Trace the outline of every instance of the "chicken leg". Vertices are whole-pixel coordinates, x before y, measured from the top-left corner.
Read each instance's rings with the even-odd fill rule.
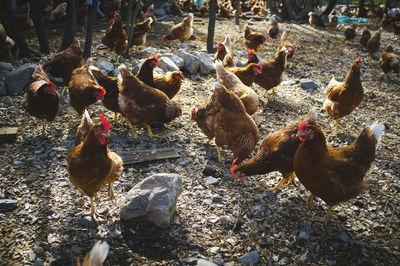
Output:
[[[156,137],[161,137],[159,135],[153,134],[149,125],[147,124],[145,124],[146,127],[148,131],[150,139],[151,138]]]
[[[113,188],[112,183],[107,184],[109,185],[108,188],[108,199],[111,200],[114,198],[115,194]]]
[[[98,214],[95,208],[94,197],[90,197],[91,207],[90,215],[96,223],[97,225],[98,221],[96,217],[104,218],[104,216],[99,214],[99,212]],[[85,215],[89,215],[89,213],[85,213],[87,214],[83,214]]]
[[[309,193],[307,197],[306,202],[307,207],[311,208],[313,206],[315,197],[312,193]]]
[[[136,134],[135,126],[129,122],[131,121],[127,120],[129,119],[125,117],[125,119],[128,124],[129,125],[130,125],[132,132],[132,133],[134,136],[138,136],[137,132]]]
[[[218,155],[218,159],[220,163],[222,162],[222,158],[220,148],[217,144],[216,146]]]
[[[293,182],[293,181],[295,177],[294,173],[292,172],[293,173],[289,173],[283,174],[283,176],[279,183],[278,184],[274,189],[274,193],[275,193],[280,189],[283,184],[284,186],[284,187],[288,185],[292,182]]]

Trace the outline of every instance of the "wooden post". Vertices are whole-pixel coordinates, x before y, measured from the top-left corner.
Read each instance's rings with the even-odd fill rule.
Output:
[[[85,45],[83,53],[83,58],[87,59],[88,58],[90,57],[91,52],[92,40],[94,27],[96,20],[97,8],[98,4],[98,0],[93,0],[92,5],[90,6],[88,18],[87,23],[87,27],[86,36]]]
[[[331,11],[332,11],[336,4],[337,0],[329,0],[328,6],[327,7],[323,12],[321,15],[322,16],[328,16]],[[361,0],[363,1],[365,0]]]
[[[67,19],[65,23],[64,34],[62,42],[60,49],[60,51],[67,49],[71,44],[76,34],[77,28],[77,0],[70,0],[67,5]]]
[[[236,9],[235,20],[235,24],[238,25],[239,25],[239,21],[240,7],[240,0],[236,0]]]
[[[207,45],[207,50],[210,54],[211,53],[215,52],[214,47],[214,33],[215,29],[216,11],[216,0],[210,0],[209,5],[210,3],[209,10],[209,22],[208,26]]]
[[[40,47],[40,51],[49,54],[49,46],[47,36],[44,30],[43,24],[42,21],[42,16],[38,5],[36,0],[28,0],[30,6],[30,10],[33,23],[34,23],[35,29],[39,42]]]
[[[141,2],[143,1],[139,0],[137,2],[136,0],[136,5],[132,19],[130,25],[128,37],[128,45],[126,50],[123,56],[125,57],[125,58],[129,56],[129,50],[132,44],[132,40],[134,32],[134,27],[136,19],[137,16],[140,10]],[[128,22],[129,24],[129,21]]]

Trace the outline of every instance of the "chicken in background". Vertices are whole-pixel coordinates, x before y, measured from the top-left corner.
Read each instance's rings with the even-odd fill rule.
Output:
[[[275,18],[272,18],[271,21],[270,28],[269,26],[268,32],[269,36],[273,39],[277,39],[279,32],[279,26]]]
[[[12,46],[13,48],[15,44],[13,40],[8,35],[7,37],[7,33],[3,25],[3,24],[0,23],[0,58],[10,56],[8,57],[12,57],[11,50]]]
[[[344,33],[344,37],[346,41],[351,41],[355,38],[356,34],[356,26],[355,24],[351,24],[351,25],[345,27]]]
[[[320,27],[324,28],[325,26],[325,25],[321,17],[319,16],[314,12],[309,12],[308,14],[309,18],[309,22],[312,26],[316,28]]]
[[[101,70],[94,66],[89,66],[89,71],[90,73],[95,79],[98,83],[106,92],[102,100],[102,103],[104,107],[113,112],[114,112],[114,122],[118,121],[117,120],[118,113],[121,113],[119,106],[118,100],[119,94],[118,82],[118,78],[105,75]]]
[[[99,9],[108,17],[113,17],[115,13],[115,12],[119,12],[121,8],[121,0],[115,0],[111,1],[107,0],[99,0],[100,4]]]
[[[231,19],[232,11],[227,3],[228,1],[224,2],[220,2],[218,5],[218,13],[220,17],[227,18]]]
[[[338,119],[348,115],[361,103],[364,94],[363,89],[360,78],[360,72],[362,64],[361,58],[360,57],[353,62],[348,73],[344,82],[337,82],[333,76],[330,82],[326,88],[326,92],[327,98],[324,103],[324,108],[327,112],[329,116],[335,119],[335,125],[338,126]]]
[[[246,62],[246,66],[252,63],[258,64],[260,62],[257,55],[256,55],[254,50],[249,50],[248,53],[248,61]]]
[[[382,28],[381,28],[373,34],[371,38],[367,41],[366,48],[367,51],[371,57],[378,51],[380,47],[380,43]]]
[[[215,61],[215,67],[217,75],[217,81],[227,89],[235,93],[240,99],[245,107],[246,111],[249,115],[253,115],[258,109],[259,101],[257,94],[249,87],[243,84],[241,80],[234,74],[225,69],[221,61]]]
[[[67,168],[70,180],[79,191],[90,198],[91,210],[92,219],[97,222],[97,217],[105,217],[97,213],[95,207],[94,198],[99,190],[105,185],[108,185],[108,199],[111,200],[114,196],[114,192],[112,184],[123,172],[123,163],[121,158],[115,153],[110,151],[107,145],[109,140],[110,128],[111,126],[105,115],[100,114],[100,123],[94,125],[86,109],[83,113],[81,123],[78,127],[75,137],[75,146],[71,151],[69,155]]]
[[[398,75],[399,75],[400,69],[400,56],[395,54],[392,46],[388,45],[382,52],[381,59],[379,60],[379,64],[384,73],[386,78],[388,78],[388,75],[390,71],[392,71]]]
[[[183,43],[190,38],[193,32],[193,14],[189,13],[187,17],[186,17],[179,23],[171,27],[167,35],[164,35],[162,38],[163,41],[174,40],[179,39],[181,43]]]
[[[223,61],[226,55],[229,54],[234,54],[232,48],[232,44],[231,40],[229,36],[228,36],[224,39],[223,43],[222,41],[218,42],[217,47],[217,53],[215,54],[214,61],[219,60]]]
[[[205,17],[209,12],[209,6],[208,1],[207,1],[203,3],[199,8],[200,13],[202,17]]]
[[[66,15],[67,3],[65,2],[61,3],[55,8],[55,9],[50,12],[50,21],[52,26],[57,26],[64,23],[66,20]]]
[[[157,67],[159,63],[159,59],[155,56],[154,56],[145,60],[142,64],[136,76],[138,79],[144,83],[149,86],[154,87],[154,75],[153,70]]]
[[[291,59],[293,57],[295,50],[295,46],[287,39],[288,35],[288,33],[286,30],[282,35],[280,40],[280,44],[278,48],[278,52],[284,47],[288,48],[287,49],[287,59]]]
[[[71,79],[68,85],[68,96],[69,102],[79,115],[82,115],[83,111],[96,102],[103,99],[106,92],[102,87],[98,85],[89,71],[89,67],[90,63],[88,61],[87,64],[81,67],[74,70],[71,76]]]
[[[88,13],[89,4],[88,2],[84,2],[79,8],[77,12],[77,25],[82,26],[82,29],[86,24]]]
[[[19,26],[22,31],[30,31],[33,27],[34,25],[32,20],[30,17],[30,7],[29,3],[25,3],[16,10],[15,15],[16,22],[17,22]]]
[[[104,241],[105,242],[98,241],[93,247],[89,253],[87,253],[82,263],[82,266],[102,266],[108,254],[109,250],[109,245]],[[81,266],[81,263],[78,257],[77,259],[77,266]]]
[[[384,13],[382,18],[380,22],[380,27],[383,29],[390,25],[390,24],[392,20],[388,15],[387,13]]]
[[[227,70],[235,74],[242,82],[244,84],[247,86],[251,86],[255,81],[257,76],[259,76],[262,72],[262,67],[263,67],[261,62],[257,63],[251,63],[246,66],[242,67],[233,67],[227,68]]]
[[[272,89],[272,94],[275,94],[275,87],[281,83],[283,79],[283,75],[286,69],[286,61],[288,53],[288,49],[284,46],[277,54],[275,58],[269,61],[262,63],[262,70],[261,74],[255,77],[255,82],[260,86],[266,90],[264,94],[265,96],[268,90]]]
[[[193,109],[191,115],[193,121],[195,121],[204,134],[207,136],[210,141],[214,138],[217,149],[219,162],[222,162],[220,147],[227,146],[233,153],[233,160],[232,164],[240,163],[249,156],[254,149],[259,138],[258,130],[254,121],[248,113],[239,97],[232,91],[228,90],[222,85],[217,82],[213,84],[215,88],[211,96],[196,109]]]
[[[54,77],[58,77],[63,79],[64,83],[68,84],[70,80],[73,70],[81,66],[82,64],[82,50],[78,39],[74,37],[74,40],[70,47],[54,55],[52,59],[49,62],[41,64],[44,71]]]
[[[119,105],[123,115],[130,122],[133,134],[136,134],[134,124],[143,123],[147,128],[150,137],[154,137],[149,124],[156,123],[167,123],[176,118],[180,117],[182,113],[182,109],[180,105],[170,101],[167,95],[161,91],[157,89],[147,85],[141,81],[135,76],[131,74],[125,65],[120,65],[118,69],[120,73],[118,77],[119,79]]]
[[[279,171],[283,177],[274,189],[276,193],[285,183],[287,185],[294,181],[295,175],[294,173],[293,162],[296,151],[301,142],[296,134],[301,123],[307,120],[311,124],[316,124],[317,114],[316,109],[312,109],[307,115],[302,116],[290,124],[270,134],[261,141],[259,148],[255,157],[244,163],[239,165],[234,164],[231,168],[232,177],[242,179],[246,176],[265,174],[275,171]]]
[[[366,45],[368,41],[371,37],[371,34],[369,30],[368,29],[364,29],[361,36],[360,40],[360,44],[365,47],[366,47]]]
[[[154,4],[150,4],[152,5],[149,5],[146,11],[143,15],[143,21],[147,20],[148,18],[152,18],[152,22],[155,22],[157,19],[154,13]]]
[[[123,28],[122,21],[122,17],[118,14],[117,10],[114,14],[114,18],[108,23],[112,25],[110,26],[109,26],[104,34],[102,34],[101,38],[101,42],[108,47],[116,52],[117,55],[121,55],[122,53],[126,51],[128,45],[127,36],[125,29]]]
[[[172,16],[177,16],[181,15],[182,11],[180,7],[176,2],[176,0],[172,0],[171,3],[171,8],[170,6],[171,13],[174,15]]]
[[[146,38],[147,34],[150,30],[153,22],[153,20],[150,16],[150,18],[146,18],[148,19],[142,22],[136,23],[135,22],[134,29],[134,34],[133,34],[131,47],[134,45],[136,45],[136,51],[138,51],[140,45],[144,45],[146,42]]]
[[[243,42],[245,47],[250,50],[252,49],[256,51],[259,45],[263,44],[267,39],[267,38],[264,34],[260,32],[252,31],[248,25],[246,24],[244,28],[244,42]]]
[[[338,17],[335,15],[331,15],[331,17],[329,19],[329,26],[335,28],[337,27],[338,23]]]
[[[295,173],[299,180],[309,192],[306,202],[308,206],[311,206],[315,197],[321,198],[329,207],[325,217],[326,224],[333,207],[340,203],[354,198],[364,191],[367,187],[364,177],[374,161],[377,149],[384,131],[384,125],[376,122],[369,126],[364,128],[353,144],[343,147],[335,148],[327,146],[325,137],[322,131],[314,124],[305,121],[299,127],[297,134],[302,142],[296,152],[294,158],[294,167]]]
[[[42,120],[43,130],[43,135],[45,132],[45,126],[44,119],[50,122],[54,120],[59,110],[60,104],[60,97],[56,89],[55,84],[51,82],[46,74],[42,68],[39,64],[32,74],[30,79],[30,83],[24,95],[24,100],[23,98],[22,104],[24,108],[29,114],[38,118]]]

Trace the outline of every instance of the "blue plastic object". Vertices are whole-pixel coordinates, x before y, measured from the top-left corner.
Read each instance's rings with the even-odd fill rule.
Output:
[[[98,1],[98,6],[97,10],[99,14],[103,17],[106,15],[102,12],[101,11],[99,8],[100,4],[100,1]],[[91,0],[87,0],[87,2],[91,5],[93,5],[93,1]]]
[[[206,0],[194,0],[195,5],[198,7],[202,5]]]
[[[337,16],[339,24],[340,23],[349,23],[353,24],[358,23],[367,23],[368,21],[368,19],[364,18],[356,18],[345,16]],[[327,17],[329,18],[332,16],[330,15]]]

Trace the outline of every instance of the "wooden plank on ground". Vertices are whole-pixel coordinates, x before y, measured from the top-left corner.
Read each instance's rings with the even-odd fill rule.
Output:
[[[143,162],[173,158],[177,158],[180,157],[180,156],[178,152],[175,148],[161,148],[159,149],[145,150],[120,152],[118,153],[121,158],[122,158],[124,165],[134,164]]]
[[[15,142],[16,140],[17,135],[18,127],[2,127],[4,128],[0,128],[0,143],[6,143]]]

